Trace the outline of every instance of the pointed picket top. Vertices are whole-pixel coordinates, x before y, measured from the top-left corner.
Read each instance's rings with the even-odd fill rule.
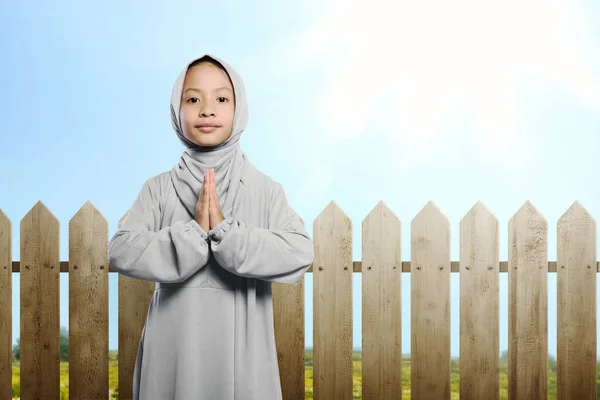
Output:
[[[485,205],[485,204],[480,200],[476,202],[476,203],[465,215],[463,218],[470,214],[475,213],[483,213],[493,215],[491,212]]]
[[[401,223],[399,219],[395,214],[383,201],[379,201],[376,205],[362,221],[362,234],[363,256],[363,264],[367,259],[365,252],[366,246],[373,246],[377,249],[374,253],[381,255],[380,250],[385,247],[397,237],[401,236]],[[368,260],[367,264],[371,265],[371,260]],[[401,259],[399,265],[401,271]]]
[[[392,218],[400,222],[399,218],[395,214],[387,205],[383,200],[380,200],[364,219],[363,224],[364,226],[365,221],[373,217],[380,216],[387,218]]]
[[[479,201],[463,216],[460,222],[461,237],[463,228],[467,230],[467,226],[470,226],[478,231],[483,231],[487,232],[491,229],[497,230],[499,225],[498,220],[484,204],[483,202]],[[465,232],[467,235],[469,232]]]
[[[411,222],[411,231],[415,229],[418,223],[420,225],[423,221],[434,222],[438,222],[444,225],[450,230],[450,222],[448,219],[435,204],[434,202],[430,200],[413,219]]]
[[[370,260],[369,254],[376,258],[376,254],[381,255],[381,250],[390,246],[394,246],[393,241],[401,236],[401,221],[387,205],[384,201],[379,201],[376,205],[362,221],[362,230],[363,266],[368,264],[371,268],[374,265],[373,260]],[[377,250],[372,253],[366,250],[368,246],[374,246]],[[398,264],[394,267],[399,267],[401,272],[401,260],[398,260]],[[363,273],[366,271],[363,268]]]
[[[352,224],[351,220],[343,210],[337,205],[335,201],[330,201],[324,209],[318,214],[313,223],[313,229],[317,229],[319,222],[323,222],[327,220],[335,221],[345,221],[347,229],[352,230]]]
[[[534,265],[548,272],[548,223],[544,216],[538,211],[530,201],[526,201],[520,209],[512,216],[508,222],[508,238],[509,252],[508,256],[509,274],[509,280],[510,282],[512,272],[520,273],[527,270],[528,266]],[[522,262],[526,266],[525,268],[517,269]]]
[[[59,222],[55,215],[51,212],[40,199],[20,221],[20,228],[22,232],[25,227],[29,227],[35,223],[39,224],[42,220],[45,222],[49,222],[50,225],[54,225],[59,226]]]
[[[530,262],[539,261],[545,257],[545,267],[547,272],[548,223],[545,218],[534,206],[528,199],[523,205],[510,219],[508,223],[509,259],[509,268],[511,263],[515,265],[511,268],[516,268],[519,261],[525,261],[524,257]],[[519,256],[520,252],[525,252],[529,254],[525,256]]]
[[[470,244],[477,246],[481,245],[487,248],[488,243],[480,243],[481,240],[491,237],[495,239],[494,242],[498,239],[499,231],[499,221],[484,204],[483,202],[479,201],[462,217],[459,229],[461,241],[460,247],[463,248],[463,240],[465,245]]]
[[[596,270],[596,252],[595,248],[597,231],[595,220],[579,202],[575,201],[559,219],[557,223],[557,263],[562,265],[557,271],[560,278],[561,269],[565,268],[564,262],[577,263],[573,260],[578,260],[587,256],[593,259],[584,261],[589,267],[593,264],[594,275]]]
[[[332,209],[343,213],[344,214],[345,214],[337,204],[336,202],[332,200],[332,201],[329,202],[324,208],[317,216],[318,219],[322,214],[327,213],[334,212],[336,211],[329,211]]]
[[[84,204],[73,216],[69,222],[69,237],[74,234],[73,229],[77,230],[84,229],[88,226],[93,226],[93,230],[95,234],[104,235],[105,229],[108,233],[108,223],[100,211],[88,200]]]
[[[547,220],[528,199],[523,205],[510,219],[508,224],[509,228],[509,232],[513,230],[513,225],[520,222],[522,229],[529,230],[535,229],[536,232],[542,235],[547,234],[548,226]]]
[[[537,215],[542,216],[540,217],[544,218],[542,215],[532,203],[528,200],[525,201],[525,202],[517,212],[510,218],[512,219],[520,213],[525,213],[532,216]]]
[[[50,260],[54,264],[52,268],[59,266],[60,221],[53,214],[40,199],[20,221],[21,265],[32,262],[40,257],[44,257]],[[24,272],[21,268],[21,276],[23,277]],[[56,270],[61,271],[58,267]]]
[[[594,232],[596,226],[596,222],[592,215],[590,215],[586,209],[576,200],[565,212],[559,219],[557,223],[560,226],[566,223],[572,223],[571,220],[583,218],[591,220],[590,221],[591,228]]]
[[[102,214],[93,204],[92,202],[88,200],[84,204],[74,215],[71,219],[69,223],[88,221],[88,223],[97,223],[97,217],[101,218],[103,223],[107,224],[106,218]]]

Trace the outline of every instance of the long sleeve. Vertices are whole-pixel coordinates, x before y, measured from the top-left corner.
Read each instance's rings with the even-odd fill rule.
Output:
[[[275,182],[271,195],[268,229],[248,225],[229,216],[208,232],[211,249],[216,260],[223,268],[239,276],[287,284],[297,284],[314,260],[314,251],[313,242],[306,231],[300,217],[296,214],[288,203],[282,185]]]
[[[138,279],[164,283],[171,283],[182,282],[206,265],[209,255],[208,235],[193,218],[186,222],[179,221],[159,230],[161,214],[158,194],[147,179],[126,217],[118,224],[118,230],[109,242],[108,255],[110,267],[123,275]]]

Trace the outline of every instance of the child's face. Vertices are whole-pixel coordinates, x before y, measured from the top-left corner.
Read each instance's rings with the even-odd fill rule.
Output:
[[[226,140],[231,134],[235,109],[235,99],[233,87],[226,72],[210,63],[203,62],[191,68],[187,71],[182,92],[180,114],[183,132],[186,138],[201,146],[215,146]],[[200,126],[206,123],[220,125],[215,129],[203,132]]]

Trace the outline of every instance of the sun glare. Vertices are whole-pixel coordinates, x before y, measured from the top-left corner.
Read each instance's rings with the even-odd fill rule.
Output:
[[[293,39],[286,38],[286,50],[277,52],[275,65],[294,65],[284,68],[287,74],[304,69],[329,52],[340,51],[346,55],[335,63],[340,67],[335,69],[314,106],[328,133],[339,138],[354,138],[364,133],[367,122],[377,110],[378,101],[384,96],[392,96],[401,103],[403,110],[393,133],[403,142],[408,140],[415,145],[425,146],[441,132],[440,128],[449,115],[462,110],[472,118],[488,142],[498,150],[511,148],[526,132],[516,101],[520,87],[529,81],[549,81],[569,91],[600,110],[600,85],[584,62],[575,45],[585,21],[574,14],[573,10],[558,2],[510,0],[496,3],[460,0],[454,2],[430,1],[393,2],[385,0],[372,0],[367,4],[357,1],[338,2],[336,7],[330,6],[331,14],[321,19]],[[368,89],[370,96],[357,95],[356,86]]]

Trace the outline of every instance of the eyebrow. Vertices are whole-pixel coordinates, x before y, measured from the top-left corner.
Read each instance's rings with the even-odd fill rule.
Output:
[[[232,90],[227,87],[220,87],[216,89],[212,92],[216,92],[220,90],[225,89],[231,92],[231,91]],[[201,92],[201,90],[194,88],[189,88],[185,90],[184,93],[188,91],[194,91]]]

